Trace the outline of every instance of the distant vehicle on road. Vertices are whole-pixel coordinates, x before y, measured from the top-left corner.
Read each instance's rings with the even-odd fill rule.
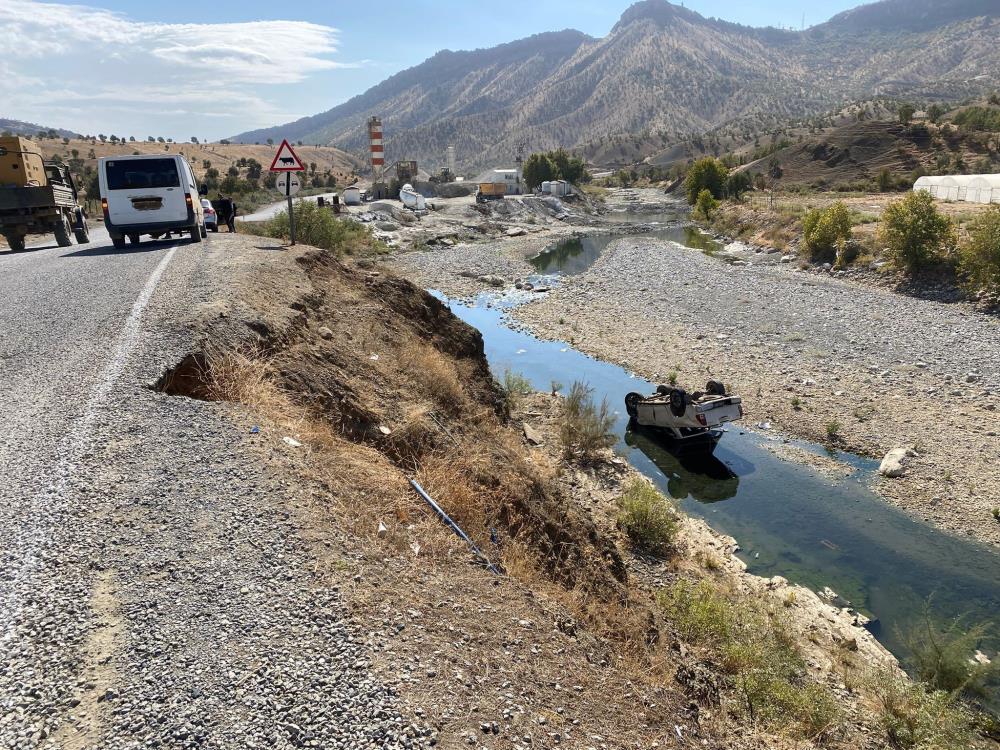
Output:
[[[72,176],[66,166],[43,160],[37,146],[30,140],[17,137],[2,137],[0,141],[0,231],[13,251],[22,251],[28,234],[53,233],[60,248],[70,246],[74,235],[79,244],[89,243],[89,229]]]
[[[156,239],[171,232],[188,233],[192,242],[200,242],[207,234],[204,221],[204,210],[192,169],[184,157],[177,155],[154,156],[141,155],[105,157],[99,158],[98,171],[104,221],[115,247],[120,249],[125,247],[126,236],[133,245],[138,244],[142,235],[148,235]]]
[[[201,203],[204,210],[204,224],[207,231],[218,232],[218,215],[211,202],[207,199],[202,199]]]

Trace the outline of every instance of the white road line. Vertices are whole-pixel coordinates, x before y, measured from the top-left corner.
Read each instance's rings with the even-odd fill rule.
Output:
[[[123,372],[141,334],[142,315],[149,303],[163,273],[175,254],[177,245],[170,249],[150,275],[135,301],[111,355],[90,393],[82,416],[76,420],[57,447],[58,461],[52,469],[53,477],[47,486],[35,493],[21,513],[22,530],[14,544],[17,548],[17,559],[12,562],[18,569],[7,590],[0,595],[0,626],[3,632],[0,642],[7,642],[16,632],[17,619],[22,607],[20,592],[39,566],[41,550],[53,540],[48,538],[51,518],[46,518],[46,512],[64,502],[68,483],[75,473],[79,459],[92,443],[91,428],[100,410]]]

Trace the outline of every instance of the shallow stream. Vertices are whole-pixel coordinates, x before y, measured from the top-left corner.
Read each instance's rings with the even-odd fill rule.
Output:
[[[716,529],[735,538],[750,572],[764,577],[780,575],[818,591],[828,587],[873,619],[870,629],[882,643],[905,662],[909,657],[904,635],[922,626],[926,609],[939,624],[964,616],[966,624],[983,623],[989,631],[980,648],[992,657],[1000,644],[1000,555],[990,547],[942,531],[917,520],[880,499],[870,487],[877,478],[877,462],[838,452],[833,457],[855,469],[848,477],[833,478],[808,465],[778,458],[768,448],[790,443],[792,447],[828,457],[825,447],[799,441],[788,441],[777,435],[731,427],[711,457],[701,459],[677,457],[652,435],[630,431],[622,400],[627,391],[652,392],[656,386],[612,364],[592,359],[562,342],[543,341],[509,327],[505,312],[529,295],[483,295],[473,305],[448,300],[454,313],[482,333],[491,369],[499,375],[508,369],[526,376],[537,390],[548,390],[554,381],[567,386],[576,379],[588,383],[597,401],[605,397],[616,412],[617,451],[690,514],[704,518]],[[534,260],[536,269],[544,274],[574,274],[592,263],[615,237],[585,237],[550,249]],[[691,237],[709,240],[691,228],[664,228],[662,238],[692,246]],[[999,704],[1000,686],[996,686],[990,703]]]

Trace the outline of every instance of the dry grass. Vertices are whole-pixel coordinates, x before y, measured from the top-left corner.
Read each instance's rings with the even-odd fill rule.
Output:
[[[415,383],[443,409],[451,415],[458,415],[466,402],[466,398],[455,362],[432,346],[418,339],[412,339],[403,346],[398,355],[400,367]]]

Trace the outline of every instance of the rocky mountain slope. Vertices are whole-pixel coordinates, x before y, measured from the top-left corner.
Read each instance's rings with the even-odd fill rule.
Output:
[[[921,0],[886,0],[849,11],[802,32],[750,28],[706,17],[664,0],[645,0],[630,7],[606,37],[597,40],[575,31],[542,34],[490,49],[467,52],[443,52],[327,112],[278,127],[244,133],[235,139],[248,142],[280,137],[334,145],[361,154],[365,146],[364,119],[373,113],[384,117],[389,160],[413,158],[440,166],[448,143],[456,145],[460,163],[467,167],[511,161],[517,143],[524,141],[530,149],[589,144],[598,148],[607,138],[626,134],[659,139],[663,144],[737,120],[751,120],[757,130],[826,110],[845,101],[875,95],[953,98],[998,86],[1000,7],[987,0],[956,0],[944,4]]]

